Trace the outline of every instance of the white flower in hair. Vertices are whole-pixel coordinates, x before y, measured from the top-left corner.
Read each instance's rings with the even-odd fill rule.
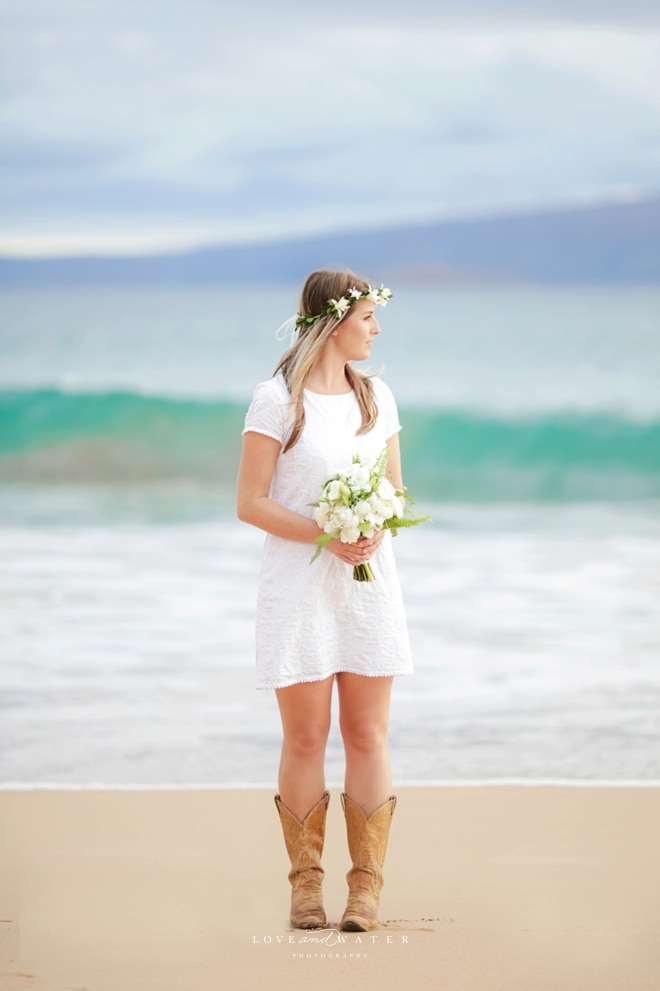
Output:
[[[376,305],[385,306],[393,294],[390,290],[381,285],[378,289],[370,286],[363,292],[356,287],[352,287],[339,299],[329,299],[321,312],[314,315],[305,314],[298,312],[292,320],[295,324],[295,329],[303,332],[308,328],[327,315],[333,315],[341,320],[352,305],[358,301],[364,299],[370,300]],[[286,330],[286,325],[282,326],[281,330]],[[294,335],[291,343],[295,343]]]
[[[339,300],[334,299],[328,300],[328,308],[338,316],[343,316],[344,314],[351,304],[349,300],[342,296]]]

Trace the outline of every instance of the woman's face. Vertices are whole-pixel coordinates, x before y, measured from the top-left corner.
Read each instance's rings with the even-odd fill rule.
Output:
[[[335,341],[345,360],[361,361],[369,357],[371,345],[374,339],[381,331],[375,315],[375,305],[371,300],[361,299],[352,305],[347,314],[334,332]]]

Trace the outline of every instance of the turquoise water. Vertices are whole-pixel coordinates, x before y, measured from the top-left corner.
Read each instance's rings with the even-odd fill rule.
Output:
[[[385,377],[400,401],[407,482],[422,497],[433,501],[622,500],[656,498],[660,495],[660,290],[460,290],[400,292],[382,314],[383,332],[376,345],[374,361],[382,361]],[[283,346],[275,340],[274,328],[296,305],[294,290],[218,291],[72,291],[0,294],[0,480],[44,484],[69,481],[116,484],[164,480],[214,481],[226,495],[236,471],[242,418],[255,382],[269,376]]]
[[[395,295],[388,307],[378,312],[383,332],[373,350],[372,367],[381,367],[402,406],[516,415],[564,411],[609,412],[637,419],[660,418],[660,289],[586,289],[486,288],[433,290],[396,290]],[[274,331],[297,307],[296,290],[280,288],[193,291],[107,290],[0,292],[0,389],[57,387],[72,391],[122,391],[191,398],[248,400],[255,382],[268,377],[283,349]]]
[[[401,408],[407,482],[421,499],[474,501],[659,498],[660,494],[660,419],[642,423],[613,413],[552,412],[508,417],[458,411]],[[173,480],[214,481],[223,492],[222,481],[236,475],[245,402],[222,400],[178,399],[121,392],[86,393],[40,389],[0,392],[0,480],[45,483],[69,481],[123,483]]]
[[[163,784],[272,782],[276,773],[279,723],[272,695],[254,692],[252,631],[262,535],[234,520],[233,496],[243,414],[255,383],[269,375],[282,349],[274,330],[296,307],[295,291],[265,288],[229,291],[93,290],[0,293],[0,784]],[[660,771],[660,290],[463,289],[400,291],[382,315],[382,332],[371,358],[399,399],[406,483],[434,524],[399,535],[396,543],[417,674],[396,683],[392,727],[393,764],[398,780],[658,780]],[[341,781],[341,750],[335,727],[328,752],[330,782]]]

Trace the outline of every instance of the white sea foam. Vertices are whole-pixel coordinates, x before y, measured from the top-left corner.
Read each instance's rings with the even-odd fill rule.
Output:
[[[407,606],[417,674],[395,681],[391,734],[394,773],[399,783],[471,781],[641,781],[660,779],[660,621],[656,604],[660,575],[660,516],[647,509],[595,507],[469,509],[443,506],[434,525],[400,534],[395,544]],[[260,533],[226,519],[207,523],[104,526],[17,527],[0,531],[3,565],[0,578],[2,665],[1,674],[0,781],[37,786],[187,786],[191,781],[231,787],[275,777],[281,729],[274,696],[254,691],[253,652],[254,605],[262,539]],[[328,746],[328,780],[342,780],[343,754],[336,725]]]

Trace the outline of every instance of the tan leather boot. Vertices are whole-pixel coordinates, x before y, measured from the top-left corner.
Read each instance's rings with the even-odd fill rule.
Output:
[[[345,931],[369,931],[378,927],[377,915],[380,895],[383,884],[383,868],[391,822],[397,798],[392,796],[367,818],[361,807],[343,793],[341,797],[346,821],[349,850],[353,866],[347,874],[349,893],[347,906],[341,921],[341,929]]]
[[[288,877],[292,887],[290,920],[293,927],[304,929],[321,928],[327,924],[322,898],[322,884],[324,873],[321,863],[324,840],[327,808],[330,796],[326,791],[317,804],[313,806],[302,821],[282,802],[279,795],[275,796],[275,803],[279,814],[291,867]]]

